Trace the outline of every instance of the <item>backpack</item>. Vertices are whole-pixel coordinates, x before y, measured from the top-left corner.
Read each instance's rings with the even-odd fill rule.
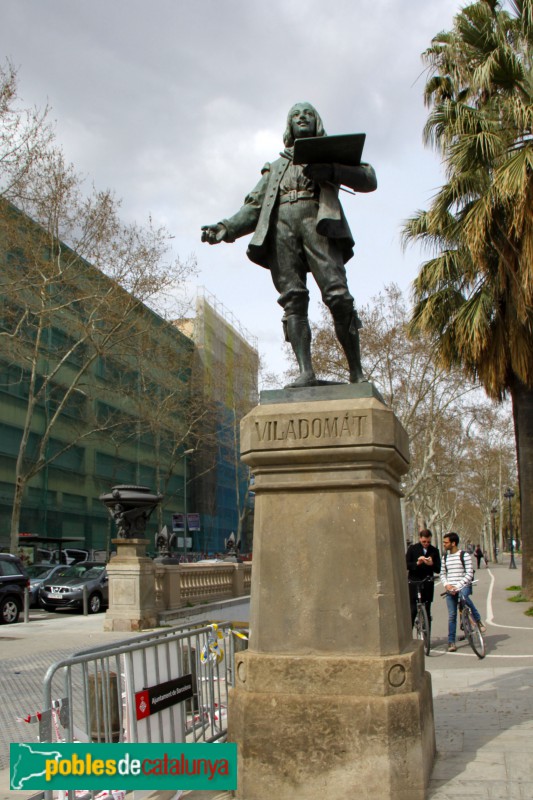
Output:
[[[461,563],[466,573],[466,571],[464,553],[464,549],[459,551]],[[446,567],[448,552],[446,551],[444,555],[444,561]],[[473,569],[473,573],[472,582],[473,582],[475,574],[475,569]],[[473,591],[473,586],[471,582],[471,591]]]

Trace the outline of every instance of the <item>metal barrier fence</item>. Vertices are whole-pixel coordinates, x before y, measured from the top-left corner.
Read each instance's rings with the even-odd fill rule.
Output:
[[[145,634],[106,646],[83,651],[53,664],[45,674],[43,690],[43,709],[39,721],[39,738],[41,742],[174,742],[207,743],[224,740],[227,732],[227,699],[229,686],[234,684],[234,651],[247,647],[247,637],[236,628],[234,623],[205,623],[191,627],[176,627]],[[74,791],[68,793],[69,800],[75,797]],[[48,792],[44,796],[51,799],[52,793]]]

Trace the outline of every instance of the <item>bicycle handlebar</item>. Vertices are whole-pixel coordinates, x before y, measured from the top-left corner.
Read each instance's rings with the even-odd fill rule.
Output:
[[[466,588],[466,586],[471,586],[479,582],[478,581],[477,579],[476,579],[467,584],[459,589],[457,593],[458,593],[464,588]],[[441,592],[440,596],[443,597],[450,593],[446,591],[442,593]]]

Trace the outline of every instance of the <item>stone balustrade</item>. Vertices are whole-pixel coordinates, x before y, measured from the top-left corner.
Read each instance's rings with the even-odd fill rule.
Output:
[[[205,601],[223,600],[250,595],[252,562],[240,563],[222,562],[211,564],[157,564],[155,568],[155,599],[156,607],[159,612],[173,610]]]

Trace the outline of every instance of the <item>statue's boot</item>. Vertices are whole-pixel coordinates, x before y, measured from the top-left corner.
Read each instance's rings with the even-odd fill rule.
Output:
[[[286,340],[290,343],[297,360],[300,371],[300,376],[292,383],[285,388],[295,388],[300,387],[313,386],[317,383],[312,364],[311,351],[311,330],[307,316],[292,314],[283,319]]]
[[[361,365],[360,347],[359,330],[360,324],[354,311],[341,314],[338,313],[334,315],[334,325],[336,334],[339,342],[346,356],[350,374],[350,383],[357,383],[365,381]]]

